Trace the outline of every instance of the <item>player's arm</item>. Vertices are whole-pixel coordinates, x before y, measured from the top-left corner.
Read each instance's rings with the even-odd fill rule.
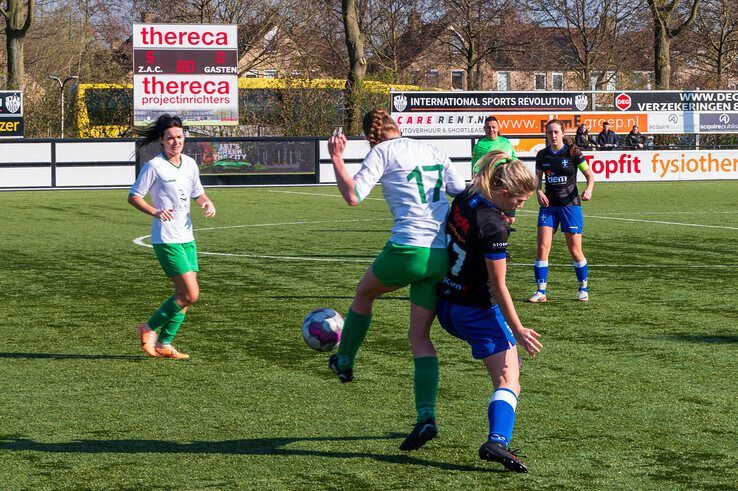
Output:
[[[204,213],[205,217],[211,217],[215,216],[216,212],[215,206],[205,193],[198,195],[195,201],[200,207],[204,209]]]
[[[581,196],[582,200],[586,201],[591,200],[594,183],[594,176],[586,161],[582,161],[578,166],[579,170],[583,173],[586,179],[587,185]]]
[[[487,254],[486,259],[486,264],[490,288],[492,294],[496,300],[505,319],[512,330],[516,340],[531,356],[535,356],[539,352],[542,347],[541,342],[537,339],[541,336],[534,330],[523,326],[518,316],[508,289],[506,285],[506,261],[505,257],[491,257]]]
[[[338,187],[341,194],[347,203],[351,206],[357,206],[359,202],[354,190],[354,183],[346,168],[343,158],[343,153],[347,144],[347,139],[343,133],[336,133],[328,139],[328,148],[335,174]]]
[[[548,199],[543,190],[543,171],[537,168],[535,173],[536,177],[536,181],[538,185],[537,190],[537,197],[540,207],[548,207],[549,203]]]
[[[174,218],[173,209],[169,209],[159,210],[147,203],[143,198],[144,197],[131,193],[128,197],[128,203],[130,204],[140,211],[160,220],[165,221],[170,220]]]

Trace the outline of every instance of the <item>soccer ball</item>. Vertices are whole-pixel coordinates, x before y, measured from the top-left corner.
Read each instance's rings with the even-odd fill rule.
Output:
[[[305,341],[309,347],[319,351],[330,351],[339,344],[344,323],[344,319],[339,313],[332,309],[326,308],[318,308],[307,315],[303,321],[302,326],[302,334]]]

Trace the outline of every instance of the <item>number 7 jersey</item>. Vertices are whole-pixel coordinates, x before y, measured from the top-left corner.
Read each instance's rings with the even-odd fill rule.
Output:
[[[449,208],[449,203],[445,194],[455,196],[465,189],[465,181],[455,170],[446,154],[434,146],[427,143],[407,138],[399,137],[375,145],[362,163],[362,167],[353,178],[355,194],[360,202],[367,197],[377,183],[381,183],[383,195],[395,220],[390,239],[395,244],[421,247],[446,248],[444,225]]]

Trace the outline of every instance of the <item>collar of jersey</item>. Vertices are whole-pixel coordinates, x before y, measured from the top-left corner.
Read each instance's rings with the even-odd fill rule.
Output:
[[[173,167],[177,169],[181,168],[183,162],[180,153],[180,165],[178,166],[174,165],[166,156],[164,152],[162,150],[161,154],[162,158],[166,161]]]
[[[563,144],[562,148],[555,152],[549,144],[549,150],[552,155],[558,155],[565,151],[567,149],[567,145],[565,144]]]
[[[497,207],[490,201],[485,198],[479,193],[478,192],[473,194],[469,201],[472,206],[476,207],[477,202],[480,201],[484,203],[496,211],[500,212],[501,214],[501,210]]]

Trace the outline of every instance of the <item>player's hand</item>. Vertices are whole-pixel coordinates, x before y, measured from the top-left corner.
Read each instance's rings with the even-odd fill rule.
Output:
[[[347,144],[347,139],[343,133],[336,133],[328,139],[328,150],[331,157],[338,156],[342,156],[344,151]]]
[[[580,198],[584,201],[588,201],[591,199],[592,195],[592,191],[587,189],[585,189],[582,194]]]
[[[515,217],[511,217],[505,214],[502,215],[502,216],[504,220],[505,220],[508,226],[513,224],[515,220]]]
[[[156,210],[153,214],[152,216],[162,221],[166,221],[171,220],[174,218],[174,209],[164,209],[162,210]]]
[[[519,345],[528,352],[531,356],[535,357],[538,352],[540,352],[542,345],[538,338],[540,338],[540,334],[529,328],[523,328],[514,332],[515,338]]]
[[[201,204],[201,208],[203,208],[205,217],[211,217],[215,216],[216,212],[216,210],[214,204],[210,201],[205,201],[205,202]]]
[[[543,190],[539,189],[538,188],[537,193],[538,202],[541,207],[548,207],[549,205],[549,201]]]

